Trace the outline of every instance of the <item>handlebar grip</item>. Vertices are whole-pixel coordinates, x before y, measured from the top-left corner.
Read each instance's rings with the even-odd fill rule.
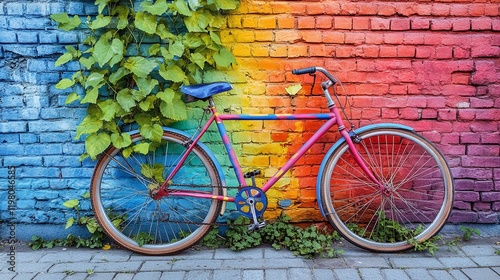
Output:
[[[308,74],[315,73],[316,71],[316,67],[312,66],[314,67],[312,67],[297,69],[292,70],[292,74],[297,75]]]

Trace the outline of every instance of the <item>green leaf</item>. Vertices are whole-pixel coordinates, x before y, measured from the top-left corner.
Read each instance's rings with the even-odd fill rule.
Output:
[[[100,73],[96,72],[94,72],[90,74],[86,80],[85,84],[85,88],[91,87],[95,87],[97,86],[104,81],[104,75]]]
[[[86,138],[85,142],[85,146],[86,150],[92,159],[94,159],[101,153],[111,144],[110,135],[106,133],[102,132],[98,134],[96,133],[91,134]]]
[[[74,85],[76,83],[71,79],[65,78],[58,82],[55,86],[55,88],[63,90],[70,87]]]
[[[181,82],[185,79],[187,78],[184,72],[181,68],[176,65],[172,65],[168,66],[165,69],[165,64],[161,64],[159,74],[166,80],[176,82]]]
[[[142,12],[138,12],[136,15],[135,20],[135,24],[137,28],[147,33],[148,34],[152,35],[156,32],[156,28],[158,23],[157,21],[157,17],[154,15],[149,14]]]
[[[95,5],[98,5],[98,12],[100,15],[106,6],[110,1],[111,0],[95,0]]]
[[[192,13],[189,8],[185,1],[186,0],[175,0],[174,3],[175,9],[182,15],[187,16],[191,16],[192,14]]]
[[[103,124],[102,120],[96,119],[92,116],[86,116],[81,123],[77,126],[76,131],[76,135],[75,139],[79,139],[83,134],[89,134],[97,132],[98,130],[102,128]]]
[[[77,93],[73,92],[74,93],[69,94],[66,99],[65,102],[66,105],[71,103],[80,99],[80,97]]]
[[[163,130],[161,126],[159,124],[149,125],[145,124],[147,125],[142,125],[140,129],[140,134],[145,137],[145,138],[155,142],[161,142],[161,139],[163,134]]]
[[[100,67],[102,67],[113,57],[114,53],[110,43],[107,37],[108,36],[101,36],[101,37],[97,42],[94,47],[92,55],[98,63]]]
[[[94,30],[108,26],[111,21],[112,18],[109,16],[105,16],[101,14],[99,14],[95,19],[95,20],[90,23],[92,24],[89,24],[89,28],[93,30]]]
[[[90,69],[94,64],[96,61],[94,57],[92,56],[91,56],[87,58],[85,57],[81,57],[79,60],[80,64],[82,64],[86,69]]]
[[[147,95],[145,92],[138,90],[132,90],[132,95],[134,99],[135,100],[139,102],[143,100]]]
[[[222,43],[219,36],[214,32],[211,31],[210,33],[209,31],[210,37],[216,44],[221,45],[222,45]]]
[[[206,28],[209,24],[210,20],[210,15],[206,13],[200,12],[193,12],[192,15],[184,18],[184,22],[189,32],[206,32]]]
[[[109,64],[111,66],[115,65],[117,63],[121,62],[123,58],[124,54],[124,50],[123,43],[120,39],[116,38],[115,37],[112,41],[111,45],[111,49],[113,53],[113,57],[110,59]]]
[[[148,143],[144,142],[146,143],[141,143],[136,145],[133,147],[133,151],[139,153],[143,154],[147,154],[149,151],[149,149],[150,143]]]
[[[126,133],[112,133],[110,138],[114,147],[119,148],[119,149],[124,148],[128,146],[132,143],[131,140],[130,134]]]
[[[77,27],[81,24],[81,19],[77,16],[75,14],[75,16],[71,18],[65,13],[59,13],[57,14],[53,14],[50,16],[52,20],[58,22],[58,28],[62,30],[69,31],[74,29]]]
[[[56,60],[55,65],[56,67],[64,64],[72,60],[73,59],[73,55],[71,53],[67,52],[62,55]]]
[[[141,163],[141,174],[147,178],[153,179],[160,183],[164,182],[165,178],[163,177],[163,173],[165,168],[163,164],[159,163],[155,163],[152,165],[147,163],[143,163],[142,165]]]
[[[181,41],[177,41],[172,44],[169,45],[169,52],[174,55],[180,57],[183,55],[184,51],[184,46],[182,42]]]
[[[135,80],[140,91],[147,95],[150,94],[153,89],[159,84],[158,80],[154,79],[152,79],[148,77],[149,78],[136,78]]]
[[[187,109],[185,105],[182,101],[178,99],[174,99],[171,103],[169,103],[162,101],[160,104],[160,110],[163,116],[170,119],[178,121],[187,119]]]
[[[125,68],[130,70],[131,71],[137,76],[143,78],[147,77],[152,70],[158,66],[156,62],[145,59],[147,58],[141,57],[130,57],[125,64]]]
[[[155,95],[151,95],[146,98],[146,99],[139,103],[139,107],[144,111],[147,111],[153,108],[154,108],[154,104],[156,100],[157,99]]]
[[[73,199],[71,200],[66,201],[63,203],[63,207],[64,206],[71,209],[79,205],[79,200],[77,199]]]
[[[111,74],[109,76],[109,82],[114,85],[122,78],[127,75],[131,72],[127,69],[123,67],[121,67],[119,68]]]
[[[205,56],[197,52],[198,53],[192,53],[190,59],[193,62],[201,68],[199,69],[203,69],[206,61]]]
[[[215,0],[216,7],[219,9],[229,10],[236,9],[238,6],[240,1],[238,0]]]
[[[114,119],[116,115],[116,113],[120,110],[120,106],[118,103],[111,99],[106,99],[108,100],[103,101],[98,104],[99,107],[103,113],[103,115],[101,119],[108,122]]]
[[[285,89],[288,94],[293,96],[297,94],[302,88],[302,85],[300,84],[295,84],[297,85],[293,85],[286,88]]]
[[[90,192],[88,191],[81,195],[82,198],[86,199],[90,198]]]
[[[222,48],[219,52],[215,53],[213,57],[218,66],[227,67],[229,67],[232,63],[236,63],[236,61],[232,53],[225,48]]]
[[[152,117],[150,114],[146,113],[142,113],[134,115],[134,120],[141,126],[147,125],[152,126]]]
[[[127,112],[130,112],[131,108],[133,108],[136,104],[136,102],[133,97],[129,89],[125,88],[127,89],[123,89],[117,93],[117,101],[120,106]]]
[[[67,229],[73,225],[75,220],[73,219],[75,218],[71,217],[66,221],[65,229]]]
[[[157,55],[160,51],[160,46],[162,45],[158,44],[153,44],[148,50],[148,54],[151,56]]]
[[[167,103],[171,103],[175,95],[175,91],[170,88],[168,88],[163,91],[156,94],[157,98],[158,98]]]
[[[153,4],[145,1],[141,2],[141,7],[146,11],[154,15],[160,16],[168,10],[168,6],[166,0],[158,0]]]

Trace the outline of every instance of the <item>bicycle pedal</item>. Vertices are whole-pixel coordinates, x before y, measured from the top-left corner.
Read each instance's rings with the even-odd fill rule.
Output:
[[[244,174],[244,178],[251,178],[261,174],[261,171],[259,170],[253,170],[255,171],[251,171]]]
[[[263,228],[267,225],[265,221],[260,222],[262,223],[255,223],[248,226],[248,231],[252,232],[254,231],[258,231]]]

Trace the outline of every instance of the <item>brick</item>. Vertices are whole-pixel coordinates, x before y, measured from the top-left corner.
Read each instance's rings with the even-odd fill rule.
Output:
[[[23,15],[24,11],[24,5],[23,3],[11,2],[9,3],[5,3],[6,14],[9,15]]]
[[[464,18],[466,19],[457,19],[453,20],[452,25],[452,30],[455,31],[467,31],[471,29],[471,23],[470,19]]]
[[[452,22],[449,20],[437,19],[433,19],[431,22],[431,30],[439,30],[444,31],[451,30],[452,28]]]
[[[489,202],[500,201],[500,192],[484,192],[482,193],[481,194],[481,200],[485,202]]]
[[[390,28],[390,21],[389,19],[377,18],[372,18],[370,24],[372,30],[389,30]]]
[[[370,27],[370,18],[366,17],[353,17],[353,29],[356,30],[368,30]]]
[[[492,26],[492,20],[489,18],[478,18],[476,19],[472,19],[471,22],[471,29],[474,30],[491,30]]]
[[[328,29],[332,27],[333,20],[331,17],[327,16],[320,16],[316,18],[315,23],[315,28],[322,29]]]
[[[334,20],[334,29],[352,29],[352,18],[350,17],[335,17]]]
[[[392,19],[390,22],[390,29],[393,30],[402,31],[411,29],[410,28],[410,20],[408,19]]]
[[[433,16],[448,16],[450,13],[450,5],[448,4],[434,4],[433,6],[432,4],[432,8],[431,12]]]

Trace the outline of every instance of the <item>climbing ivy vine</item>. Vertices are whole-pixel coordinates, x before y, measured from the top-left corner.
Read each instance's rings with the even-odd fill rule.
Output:
[[[146,153],[161,139],[162,126],[187,118],[187,111],[179,90],[182,85],[212,81],[214,72],[231,66],[236,60],[229,50],[222,45],[218,30],[225,25],[224,12],[235,9],[240,0],[176,0],[172,1],[160,0],[153,1],[141,0],[95,0],[98,16],[83,18],[75,15],[71,16],[65,13],[54,14],[50,17],[58,23],[58,28],[65,31],[82,30],[86,36],[78,47],[66,46],[66,52],[59,57],[55,63],[57,67],[76,60],[80,68],[69,77],[61,79],[56,85],[57,89],[72,91],[67,97],[66,104],[78,101],[82,104],[88,104],[87,114],[76,129],[76,139],[86,135],[85,143],[86,153],[82,155],[81,160],[89,156],[94,159],[110,145],[124,149],[125,155],[135,152]],[[130,136],[124,127],[137,123],[140,134],[149,141],[132,147]]]

